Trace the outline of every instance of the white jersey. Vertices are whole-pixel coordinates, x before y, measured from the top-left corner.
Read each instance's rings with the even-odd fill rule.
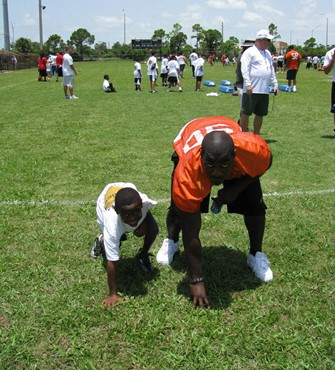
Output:
[[[179,55],[181,56],[177,56],[177,61],[179,65],[184,65],[186,64],[185,57],[184,55]]]
[[[161,74],[166,74],[167,72],[168,59],[167,58],[163,58],[161,64]]]
[[[103,84],[103,88],[104,92],[109,91],[110,89],[110,84],[108,80],[104,79]]]
[[[142,76],[141,68],[141,64],[139,62],[135,62],[134,67],[134,78],[141,78]]]
[[[120,257],[120,251],[119,249],[121,236],[126,233],[135,231],[141,224],[144,220],[151,207],[157,204],[157,202],[149,199],[146,194],[138,192],[142,200],[142,216],[138,223],[134,228],[124,223],[121,218],[116,212],[114,208],[115,195],[121,188],[129,187],[137,190],[134,184],[130,183],[116,182],[118,183],[111,183],[106,186],[98,198],[96,207],[97,217],[97,222],[99,225],[104,238],[104,243],[107,261],[118,261]]]
[[[323,66],[326,66],[331,63],[332,57],[332,56],[335,52],[335,48],[332,49],[326,53],[324,60],[324,62]],[[333,65],[333,72],[332,81],[335,82],[335,69]]]
[[[157,75],[157,71],[156,73],[157,67],[157,60],[155,56],[152,56],[148,59],[147,64],[147,75]]]
[[[56,66],[56,56],[54,55],[50,55],[51,64],[52,66]]]
[[[205,60],[201,57],[197,59],[195,63],[195,72],[194,70],[195,76],[199,77],[204,75],[204,66]]]
[[[190,59],[191,65],[195,66],[195,63],[198,58],[198,57],[197,53],[193,52],[190,54]]]
[[[177,61],[175,60],[170,60],[168,63],[167,68],[168,72],[168,76],[174,77],[178,78],[179,74],[179,65]]]
[[[74,72],[70,66],[74,65],[73,64],[73,59],[70,54],[66,53],[65,53],[63,57],[63,61],[62,68],[63,76],[69,76],[74,75]]]

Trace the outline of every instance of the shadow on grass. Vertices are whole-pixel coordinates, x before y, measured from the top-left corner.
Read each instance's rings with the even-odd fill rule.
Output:
[[[118,264],[117,271],[118,291],[126,295],[135,297],[140,296],[146,295],[148,291],[147,287],[147,283],[152,280],[156,280],[159,276],[159,270],[155,268],[155,270],[151,272],[144,272],[141,268],[136,257],[131,258],[122,258]],[[103,260],[102,265],[106,270],[106,265]]]
[[[268,144],[275,143],[279,142],[276,140],[268,139],[264,141]]]
[[[232,293],[245,290],[255,289],[262,284],[260,280],[256,278],[246,264],[247,254],[224,246],[220,247],[208,246],[203,246],[203,268],[206,284],[206,288],[212,309],[221,309],[226,308],[232,303]],[[171,266],[178,271],[185,271],[185,255],[183,251],[182,253],[176,256],[174,261]],[[187,277],[178,284],[178,293],[190,297],[189,288]]]
[[[335,134],[333,135],[325,135],[321,136],[321,138],[326,139],[335,139]]]

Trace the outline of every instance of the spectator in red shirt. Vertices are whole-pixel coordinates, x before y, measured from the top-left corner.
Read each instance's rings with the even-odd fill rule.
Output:
[[[46,81],[47,74],[46,70],[47,62],[47,58],[46,58],[44,53],[42,52],[41,51],[39,58],[37,59],[39,76],[38,77],[38,81]]]
[[[59,77],[63,77],[62,69],[63,59],[63,55],[61,52],[57,54],[56,59],[56,74],[57,72],[56,82],[58,81]]]

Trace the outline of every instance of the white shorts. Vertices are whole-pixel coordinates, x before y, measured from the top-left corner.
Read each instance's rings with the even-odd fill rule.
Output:
[[[70,75],[68,76],[63,76],[62,82],[63,86],[73,87],[74,83],[74,75]]]

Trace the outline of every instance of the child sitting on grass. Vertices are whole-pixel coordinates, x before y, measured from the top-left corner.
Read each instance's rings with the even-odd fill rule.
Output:
[[[104,92],[108,93],[112,92],[116,92],[115,88],[114,88],[112,83],[109,82],[109,77],[106,73],[104,76],[103,87]]]
[[[128,183],[118,182],[120,183],[111,183],[106,186],[98,198],[96,207],[97,217],[97,221],[101,230],[101,234],[95,241],[91,251],[91,256],[96,259],[102,254],[107,261],[107,278],[109,289],[109,296],[101,303],[107,307],[114,306],[116,302],[123,300],[117,293],[116,274],[117,263],[120,258],[120,249],[121,241],[126,239],[125,233],[133,232],[135,236],[140,237],[144,236],[143,246],[138,252],[137,257],[140,267],[146,272],[151,272],[155,270],[150,260],[148,252],[154,241],[158,233],[158,226],[149,209],[158,203],[150,199],[144,194],[137,191],[135,185]]]

